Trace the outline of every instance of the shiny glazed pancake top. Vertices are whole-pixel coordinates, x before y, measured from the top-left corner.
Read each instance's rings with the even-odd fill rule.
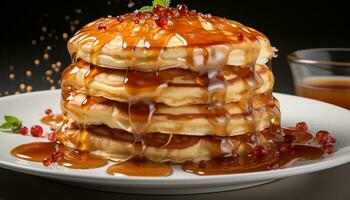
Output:
[[[237,22],[214,16],[193,12],[189,12],[185,14],[179,12],[175,9],[169,8],[172,14],[167,17],[166,25],[160,26],[156,18],[157,13],[151,12],[135,12],[116,17],[101,18],[88,24],[76,33],[68,42],[68,49],[73,58],[80,58],[90,63],[105,67],[117,69],[134,69],[144,71],[162,70],[172,68],[177,68],[190,69],[193,71],[199,71],[211,69],[217,69],[221,66],[226,65],[231,65],[242,66],[258,64],[264,64],[274,56],[274,48],[270,46],[268,39],[261,33],[256,31]]]

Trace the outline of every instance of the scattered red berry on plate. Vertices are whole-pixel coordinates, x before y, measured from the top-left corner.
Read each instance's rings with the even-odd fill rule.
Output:
[[[52,131],[56,131],[57,129],[57,127],[55,126],[50,126],[50,130]]]
[[[27,135],[28,133],[28,128],[25,126],[24,126],[20,128],[20,133],[23,135]]]
[[[45,114],[48,115],[52,114],[52,109],[49,108],[45,110]]]
[[[336,138],[332,137],[331,138],[330,142],[332,143],[336,143]]]
[[[54,142],[56,139],[55,133],[51,133],[47,135],[48,140],[52,142]]]
[[[205,168],[206,166],[206,161],[205,160],[201,160],[199,163],[199,168]]]
[[[296,124],[296,128],[299,130],[304,131],[308,130],[308,127],[306,123],[304,122],[299,122]]]
[[[51,166],[52,164],[53,163],[51,158],[45,158],[43,161],[43,165],[47,167]]]
[[[30,134],[34,137],[42,137],[43,132],[43,128],[39,125],[35,125],[33,126],[32,126],[30,130]]]
[[[267,152],[266,151],[263,146],[259,145],[257,145],[254,149],[253,153],[254,159],[260,159],[265,156]]]
[[[331,137],[329,132],[328,131],[320,130],[322,131],[318,131],[316,134],[316,139],[317,143],[321,145],[325,145],[329,143],[331,143],[332,137]]]
[[[335,152],[334,147],[333,145],[326,145],[324,148],[324,152],[326,152],[328,154],[333,154]]]

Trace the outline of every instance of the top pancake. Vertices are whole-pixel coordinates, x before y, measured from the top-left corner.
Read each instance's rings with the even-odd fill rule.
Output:
[[[80,58],[87,62],[104,67],[116,69],[133,69],[143,71],[148,71],[163,70],[171,68],[177,68],[190,69],[193,71],[198,71],[210,69],[215,69],[225,65],[232,65],[241,66],[259,64],[264,64],[274,56],[274,50],[271,46],[267,38],[261,33],[240,23],[223,18],[191,12],[184,14],[179,13],[175,8],[167,8],[174,11],[173,15],[165,17],[167,20],[167,25],[161,27],[156,24],[159,16],[152,12],[134,13],[130,13],[117,17],[101,18],[88,24],[76,33],[68,42],[68,48],[71,55],[76,58]]]

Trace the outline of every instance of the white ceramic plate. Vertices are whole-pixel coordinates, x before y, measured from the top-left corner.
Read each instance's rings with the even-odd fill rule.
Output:
[[[14,158],[10,154],[11,149],[18,145],[40,140],[32,137],[5,133],[0,133],[0,167],[21,172],[35,175],[71,184],[77,186],[102,190],[132,193],[165,194],[174,194],[203,193],[243,188],[257,185],[277,179],[283,178],[295,175],[313,172],[337,166],[346,163],[350,161],[350,111],[336,106],[321,102],[304,98],[282,94],[275,94],[276,98],[280,101],[281,105],[283,124],[285,126],[293,126],[296,122],[303,121],[308,122],[310,129],[314,131],[322,129],[329,130],[337,139],[337,151],[334,155],[319,160],[304,162],[300,162],[297,166],[271,171],[211,176],[199,176],[183,172],[181,169],[175,168],[173,175],[166,177],[144,177],[112,176],[106,174],[106,170],[107,166],[101,168],[88,170],[76,170],[59,167],[46,168],[40,163],[30,162]],[[55,112],[59,112],[59,105],[60,91],[45,91],[0,98],[0,117],[4,115],[13,115],[19,117],[28,126],[39,123],[40,118],[44,115],[45,108],[52,108]]]

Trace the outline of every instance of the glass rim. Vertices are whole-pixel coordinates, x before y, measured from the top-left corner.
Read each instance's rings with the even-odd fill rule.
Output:
[[[330,67],[349,67],[350,69],[350,61],[349,62],[335,61],[320,60],[306,59],[301,58],[297,56],[297,53],[304,51],[317,51],[330,52],[334,51],[334,52],[338,51],[345,52],[349,52],[349,56],[350,54],[350,48],[312,48],[310,49],[303,49],[297,50],[291,53],[289,53],[287,57],[288,61],[297,63],[301,64],[316,65],[333,65]],[[350,60],[350,56],[349,59]]]

